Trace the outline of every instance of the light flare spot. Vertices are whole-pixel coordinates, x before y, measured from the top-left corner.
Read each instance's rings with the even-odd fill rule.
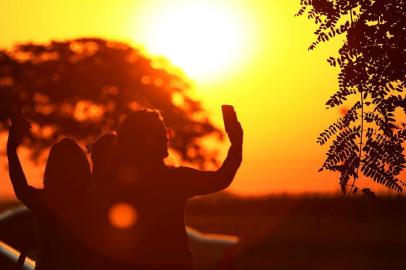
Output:
[[[340,116],[344,117],[347,113],[349,110],[349,108],[344,106],[339,108],[339,112]]]
[[[151,78],[149,76],[143,75],[145,76],[142,76],[140,80],[142,84],[147,85],[151,83]]]
[[[121,229],[127,229],[133,227],[136,223],[138,218],[138,214],[135,208],[135,207],[128,203],[116,203],[110,207],[108,215],[109,220],[110,224],[116,228]]]

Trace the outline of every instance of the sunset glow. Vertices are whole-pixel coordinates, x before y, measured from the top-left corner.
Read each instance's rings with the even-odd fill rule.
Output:
[[[405,269],[405,219],[400,210],[406,207],[406,62],[404,40],[406,33],[406,0],[370,1],[301,0],[287,1],[246,0],[5,0],[0,2],[0,146],[0,269],[158,269],[210,270],[219,269],[259,270],[264,269]]]
[[[310,192],[338,192],[338,177],[332,173],[318,172],[324,158],[325,149],[316,144],[317,135],[340,115],[340,110],[325,110],[325,102],[337,87],[337,69],[330,67],[326,60],[330,56],[335,55],[344,38],[339,36],[327,46],[323,44],[315,51],[308,51],[308,47],[314,40],[314,24],[305,17],[293,17],[299,7],[299,1],[265,1],[261,0],[243,1],[209,0],[205,1],[189,0],[167,0],[78,1],[26,0],[24,5],[10,1],[1,1],[0,8],[3,12],[0,18],[0,28],[8,29],[7,34],[0,35],[0,45],[8,49],[21,42],[47,43],[52,40],[65,40],[82,37],[98,37],[126,42],[139,48],[151,56],[164,57],[183,70],[192,87],[190,94],[200,100],[215,124],[223,129],[220,104],[234,104],[245,131],[244,144],[244,162],[229,190],[241,194],[256,194],[289,192],[293,193]],[[29,165],[30,181],[40,186],[42,182],[43,166],[37,166],[26,159],[25,163]],[[2,192],[8,196],[12,194],[4,161],[0,170]],[[219,161],[225,157],[228,145],[228,141],[223,141],[220,146],[213,146],[219,150]],[[2,136],[0,140],[4,151],[6,137]],[[76,116],[82,117],[79,109]],[[85,110],[86,105],[78,108]]]
[[[212,120],[218,127],[223,128],[220,106],[225,103],[234,105],[245,131],[244,162],[229,190],[242,194],[257,194],[273,192],[303,192],[316,191],[331,192],[338,189],[335,180],[325,180],[331,175],[317,172],[323,158],[323,149],[315,143],[316,135],[340,112],[336,111],[325,112],[324,102],[336,85],[336,71],[323,60],[335,52],[337,48],[321,48],[313,53],[306,50],[313,40],[311,23],[305,18],[293,18],[299,6],[295,1],[227,1],[161,0],[139,1],[128,0],[99,2],[95,0],[83,1],[58,1],[40,0],[26,2],[24,8],[19,5],[0,4],[5,16],[0,18],[0,26],[5,29],[14,29],[5,36],[0,36],[0,44],[10,47],[20,42],[48,42],[53,39],[64,40],[71,38],[94,36],[126,42],[138,47],[153,57],[164,57],[183,70],[192,85],[191,94],[200,100],[209,113]],[[32,181],[40,185],[43,166],[30,170]],[[218,146],[220,160],[224,157],[229,143],[225,141]],[[9,196],[11,187],[8,181],[3,181]],[[47,16],[39,16],[46,10]],[[26,18],[23,24],[18,18]],[[8,173],[3,169],[2,175]]]

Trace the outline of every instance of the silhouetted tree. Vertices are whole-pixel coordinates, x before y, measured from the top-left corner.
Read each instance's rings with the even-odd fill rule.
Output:
[[[7,127],[6,120],[16,104],[22,108],[32,123],[32,134],[27,142],[37,154],[54,142],[60,135],[69,135],[85,141],[93,139],[103,131],[114,130],[125,114],[139,108],[152,108],[161,110],[168,126],[173,130],[172,148],[177,151],[184,160],[192,161],[201,165],[213,160],[208,160],[206,151],[198,140],[207,135],[223,136],[212,124],[200,103],[186,94],[190,84],[180,75],[172,74],[165,69],[156,67],[153,61],[145,56],[138,50],[123,43],[96,39],[85,38],[61,42],[52,42],[46,45],[30,44],[19,45],[9,51],[0,51],[0,129]]]
[[[398,178],[400,173],[405,167],[405,159],[404,144],[406,136],[406,126],[405,122],[406,104],[405,90],[406,84],[406,38],[406,0],[301,0],[301,8],[296,15],[306,14],[318,27],[314,33],[317,38],[310,46],[310,50],[314,49],[319,43],[328,41],[334,37],[339,36],[345,40],[336,57],[331,57],[327,59],[331,66],[338,66],[340,70],[338,77],[339,88],[326,102],[327,109],[350,104],[340,118],[319,135],[317,142],[321,145],[331,141],[324,164],[320,170],[339,171],[341,189],[345,194],[347,185],[351,187],[350,191],[356,193],[358,189],[355,184],[361,173],[378,183],[400,192],[405,183]]]

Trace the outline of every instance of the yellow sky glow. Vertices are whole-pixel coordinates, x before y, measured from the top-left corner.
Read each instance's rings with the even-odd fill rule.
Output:
[[[323,160],[325,148],[319,147],[315,142],[317,134],[339,115],[339,110],[325,111],[324,102],[336,89],[337,69],[331,68],[325,60],[336,52],[344,37],[339,37],[328,45],[322,44],[315,52],[306,50],[313,40],[314,24],[304,17],[294,18],[301,1],[227,0],[208,0],[204,1],[184,0],[122,0],[118,1],[112,0],[22,0],[18,1],[0,1],[1,16],[0,21],[0,47],[10,47],[17,42],[47,42],[53,39],[61,40],[80,37],[100,37],[119,40],[143,47],[148,54],[166,57],[182,69],[194,83],[191,94],[201,100],[218,126],[222,127],[220,104],[234,104],[245,132],[244,159],[242,167],[230,189],[241,194],[256,194],[290,192],[335,192],[339,189],[337,175],[317,172]],[[33,181],[39,183],[42,167],[27,171]],[[7,177],[0,177],[0,193],[3,186],[10,186]],[[220,158],[225,156],[228,143],[224,144]],[[0,150],[5,150],[5,143],[1,140]],[[6,171],[1,166],[0,175],[6,175]]]

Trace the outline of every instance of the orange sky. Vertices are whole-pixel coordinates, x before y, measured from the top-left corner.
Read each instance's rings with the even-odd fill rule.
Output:
[[[304,17],[294,18],[300,1],[290,1],[236,0],[232,1],[154,0],[145,1],[123,0],[118,1],[112,0],[20,0],[16,1],[1,1],[0,33],[0,47],[9,47],[18,42],[46,42],[52,39],[60,40],[88,36],[93,36],[121,40],[142,46],[150,54],[164,54],[183,69],[195,83],[192,94],[201,99],[216,123],[222,127],[220,105],[224,103],[234,104],[245,131],[244,162],[230,190],[242,194],[254,194],[292,192],[334,192],[338,190],[337,178],[328,173],[317,173],[323,159],[323,150],[315,142],[318,133],[340,114],[338,110],[326,111],[323,104],[335,89],[337,70],[330,67],[325,59],[334,54],[344,37],[340,37],[328,46],[323,45],[315,51],[308,52],[307,48],[313,39],[314,25]],[[165,43],[165,25],[188,25],[188,21],[199,29],[209,43],[203,44],[207,49],[207,55],[200,55],[196,43],[178,48],[177,44]],[[0,193],[10,188],[3,165],[0,169]],[[42,168],[29,172],[33,181],[40,181]],[[180,22],[172,22],[173,18],[185,16],[185,10],[192,14]],[[183,32],[169,33],[176,37],[186,36]],[[5,142],[1,139],[0,150],[4,152]],[[220,29],[224,29],[230,36],[224,36]],[[184,39],[179,46],[194,39]],[[212,61],[206,61],[210,56],[215,56]],[[217,21],[223,28],[214,26]]]

